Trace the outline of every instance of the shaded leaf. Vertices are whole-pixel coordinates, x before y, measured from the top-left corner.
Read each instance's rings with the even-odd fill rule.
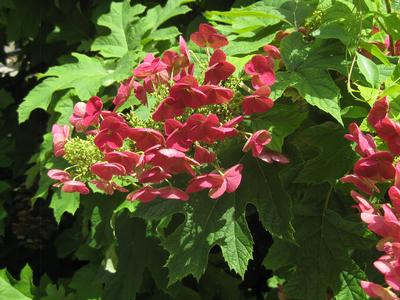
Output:
[[[311,146],[314,154],[306,161],[304,167],[297,176],[296,182],[307,183],[313,184],[318,183],[327,182],[332,184],[347,172],[348,172],[356,158],[355,154],[351,147],[349,142],[343,137],[346,131],[335,124],[327,122],[319,125],[308,128],[298,135],[295,142],[298,147],[304,151]]]
[[[59,223],[63,214],[67,212],[73,215],[79,207],[80,200],[80,194],[78,193],[66,193],[58,189],[57,190],[54,194],[53,194],[50,205],[49,207],[53,208],[54,214],[55,220],[56,218],[57,223]]]

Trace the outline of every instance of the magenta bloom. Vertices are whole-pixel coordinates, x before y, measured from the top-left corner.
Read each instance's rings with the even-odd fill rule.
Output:
[[[256,132],[247,140],[242,150],[243,152],[247,152],[251,150],[254,157],[259,157],[262,153],[263,152],[265,147],[272,139],[271,135],[270,134],[267,130],[260,130]]]
[[[158,73],[162,71],[167,69],[167,65],[163,62],[162,62],[160,58],[155,58],[153,54],[149,53],[144,59],[144,62],[139,65],[135,70],[134,68],[134,76],[138,78],[145,78]]]
[[[97,162],[91,166],[91,172],[94,174],[107,181],[111,180],[114,175],[119,176],[125,175],[126,173],[124,166],[118,163],[101,162]]]
[[[143,203],[146,203],[151,201],[158,197],[166,199],[172,199],[185,201],[189,198],[187,194],[183,191],[177,188],[173,187],[164,187],[159,189],[155,189],[149,186],[146,186],[134,192],[129,194],[126,198],[131,201],[138,200]]]
[[[83,182],[74,180],[68,180],[70,181],[65,181],[61,189],[64,192],[72,193],[73,192],[77,192],[81,194],[89,194],[90,191],[89,190]]]
[[[359,176],[354,174],[350,174],[345,176],[340,179],[341,182],[346,183],[351,183],[361,191],[369,195],[372,195],[373,191],[375,191],[379,193],[380,191],[376,186],[376,181],[370,179],[365,177]]]
[[[132,77],[121,83],[118,89],[117,94],[114,98],[113,100],[113,104],[115,105],[114,111],[118,109],[121,105],[125,103],[129,97],[131,93],[132,85],[133,78]]]
[[[207,97],[205,101],[205,104],[209,105],[214,104],[222,104],[227,103],[231,101],[234,95],[233,91],[230,89],[222,87],[215,85],[202,85],[204,86],[200,86],[200,90],[204,93],[205,93]]]
[[[185,109],[184,103],[175,99],[176,98],[168,97],[161,102],[155,111],[152,115],[153,120],[160,122],[165,120],[174,118],[174,117],[182,115],[184,113]]]
[[[101,151],[105,152],[109,152],[116,149],[122,147],[124,140],[127,136],[129,128],[126,123],[115,117],[110,116],[110,117],[105,118],[102,122],[100,126],[100,130],[95,137],[94,142]]]
[[[365,199],[362,195],[353,190],[351,192],[351,196],[355,201],[358,204],[354,206],[353,207],[357,208],[360,213],[366,212],[367,213],[375,213],[375,209],[374,208],[369,201]]]
[[[91,181],[91,182],[96,185],[97,188],[103,191],[107,194],[109,195],[113,195],[115,190],[126,193],[128,190],[118,185],[114,182],[112,181],[108,181],[95,179]]]
[[[50,179],[56,180],[62,183],[67,181],[71,179],[71,177],[69,173],[65,171],[57,169],[50,169],[47,174]],[[55,186],[58,186],[58,184],[55,184]]]
[[[136,191],[129,194],[128,193],[127,200],[132,201],[138,200],[143,203],[147,203],[155,199],[160,194],[159,191],[149,186],[144,186]]]
[[[247,74],[252,75],[252,83],[254,88],[258,88],[265,85],[269,86],[274,84],[276,79],[275,78],[274,65],[274,61],[272,57],[266,57],[262,55],[256,55],[251,58],[250,62],[246,64],[244,69]]]
[[[76,129],[79,132],[86,130],[90,126],[97,125],[99,121],[99,117],[102,110],[103,106],[102,100],[96,96],[92,96],[86,104],[82,102],[75,103],[73,114],[70,118],[70,122]]]
[[[389,104],[387,98],[388,97],[383,97],[375,102],[368,115],[368,122],[374,127],[382,120],[388,116],[389,108]]]
[[[164,132],[166,136],[168,136],[174,132],[175,130],[183,127],[183,124],[179,121],[175,119],[167,119],[164,123]]]
[[[189,198],[188,194],[180,189],[170,186],[166,186],[168,187],[163,187],[158,189],[159,195],[160,198],[167,199],[172,199],[176,200],[187,201]]]
[[[70,129],[68,125],[64,125],[64,126],[56,124],[55,123],[52,127],[53,143],[54,156],[57,157],[63,156],[65,154],[64,147],[67,141],[67,140],[70,136]]]
[[[171,178],[171,174],[165,172],[162,168],[158,166],[155,166],[150,169],[145,171],[140,175],[139,180],[140,183],[159,183],[167,179]]]
[[[205,93],[202,92],[199,88],[197,80],[192,76],[189,75],[184,77],[178,82],[175,85],[171,87],[170,92],[170,96],[176,100],[180,104],[186,107],[198,108],[204,105],[207,97]]]
[[[206,70],[205,74],[204,85],[209,83],[217,85],[222,81],[225,80],[234,73],[235,69],[234,65],[226,61],[226,55],[221,49],[216,49],[210,59],[209,65],[207,70]]]
[[[187,127],[188,131],[188,137],[193,141],[200,141],[208,143],[213,143],[214,141],[223,139],[223,133],[219,129],[220,123],[217,115],[213,114],[208,115],[207,117],[201,114],[192,114],[188,119],[186,123],[183,128]]]
[[[395,176],[394,185],[389,188],[388,193],[390,199],[392,204],[396,211],[400,213],[400,162],[398,162],[395,168]]]
[[[263,48],[263,49],[268,55],[274,59],[281,59],[281,55],[279,49],[276,47],[272,45],[265,45]]]
[[[202,22],[199,26],[199,31],[195,32],[191,34],[190,38],[192,41],[194,43],[200,47],[210,47],[214,49],[220,48],[227,45],[229,43],[227,39],[224,35],[220,34],[211,26],[207,24],[203,23]]]
[[[182,69],[186,67],[190,64],[190,57],[186,42],[182,36],[180,36],[179,40],[180,50],[180,54],[176,53],[175,51],[169,50],[165,51],[162,56],[162,62],[166,64],[168,73],[173,75],[173,76],[177,74]]]
[[[375,124],[375,129],[378,135],[381,139],[385,141],[388,146],[389,149],[393,154],[398,155],[400,154],[400,124],[386,117]]]
[[[389,285],[390,287],[396,291],[400,291],[400,266],[397,260],[391,260],[386,258],[388,257],[384,256],[378,260],[374,262],[374,266],[384,275],[385,279],[385,280]]]
[[[201,164],[203,164],[212,163],[214,160],[215,162],[216,157],[215,153],[212,152],[201,146],[197,145],[195,148],[195,150],[194,159]]]
[[[385,288],[380,285],[370,282],[366,281],[361,281],[361,286],[366,294],[371,297],[374,298],[378,298],[382,300],[398,300],[399,298],[391,291]]]
[[[397,217],[392,210],[387,204],[383,204],[382,207],[384,214],[383,216],[376,214],[377,213],[365,212],[361,213],[361,218],[364,223],[368,224],[368,229],[372,231],[378,235],[387,238],[392,238],[399,241],[400,235],[400,223]]]
[[[105,160],[111,163],[116,163],[122,165],[125,169],[127,174],[130,174],[139,162],[140,158],[140,155],[136,153],[128,151],[114,151],[112,152],[107,152],[105,156]]]
[[[154,146],[159,145],[163,146],[165,145],[165,141],[163,135],[158,131],[153,129],[147,128],[130,128],[128,134],[129,138],[135,141],[136,145],[137,148],[142,151],[145,151],[150,148]]]
[[[372,136],[368,134],[363,134],[360,129],[356,123],[350,123],[348,127],[349,133],[344,136],[347,139],[356,143],[357,144],[356,149],[355,149],[357,153],[364,157],[369,156],[375,153],[376,151],[376,146],[374,140]]]
[[[204,189],[209,189],[209,195],[211,199],[216,199],[222,196],[225,192],[230,193],[234,192],[240,184],[242,176],[241,173],[243,169],[243,164],[237,164],[224,172],[224,174],[211,173],[195,177],[190,181],[186,190],[187,193],[192,193],[197,192]]]
[[[175,149],[165,148],[166,149],[155,150],[153,154],[146,159],[148,163],[154,166],[159,166],[166,172],[172,174],[177,174],[181,173],[186,172],[193,176],[196,175],[192,167],[201,165],[196,161],[188,157],[182,152]]]
[[[381,151],[373,154],[367,157],[363,158],[356,162],[354,166],[354,173],[359,176],[368,178],[375,181],[383,182],[389,179],[393,179],[395,176],[395,169],[393,165],[393,159],[394,159],[393,155],[386,151]]]
[[[274,106],[274,103],[272,99],[268,98],[268,97],[270,93],[270,88],[267,86],[263,86],[259,88],[258,88],[252,95],[244,97],[242,104],[242,110],[245,115],[251,115],[251,114],[267,112],[269,110]]]
[[[261,154],[256,158],[258,158],[270,164],[275,162],[283,164],[286,164],[290,162],[290,160],[283,154],[275,151],[269,150],[264,149]]]

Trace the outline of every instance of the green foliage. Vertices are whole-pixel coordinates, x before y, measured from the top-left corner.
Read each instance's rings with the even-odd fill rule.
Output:
[[[308,128],[296,136],[295,144],[301,151],[308,152],[312,151],[313,155],[308,157],[304,167],[296,178],[296,182],[315,184],[327,182],[333,185],[337,179],[347,173],[356,159],[356,155],[350,146],[349,142],[343,138],[346,131],[340,128],[339,126],[332,123],[325,123]]]
[[[32,279],[32,271],[27,264],[21,271],[20,280],[18,281],[11,276],[6,270],[0,270],[0,297],[3,299],[28,300],[33,298],[32,291],[33,286]]]
[[[351,281],[353,277],[360,278],[366,278],[352,260],[347,249],[350,247],[365,250],[374,248],[374,239],[366,236],[365,229],[357,223],[346,220],[328,208],[329,202],[334,200],[331,186],[323,185],[307,191],[302,198],[296,199],[294,225],[296,229],[295,236],[297,246],[276,239],[264,262],[266,266],[278,272],[282,271],[286,278],[285,291],[288,296],[303,299],[317,300],[325,297],[328,287],[341,294],[349,294],[355,298],[360,297],[360,290],[352,285],[345,285],[342,290],[343,280]],[[294,265],[295,268],[287,268]]]
[[[393,108],[392,117],[399,120],[399,59],[380,46],[388,32],[394,41],[400,39],[400,21],[397,12],[387,13],[385,6],[376,1],[290,1],[237,1],[232,9],[222,1],[201,0],[133,1],[36,1],[8,0],[0,2],[0,39],[6,43],[14,41],[16,45],[16,59],[22,63],[17,78],[7,77],[0,89],[0,169],[5,175],[0,178],[0,234],[13,234],[14,207],[21,201],[16,195],[22,190],[33,203],[49,207],[51,221],[59,226],[56,235],[47,238],[57,249],[57,259],[70,262],[72,268],[51,278],[42,275],[39,286],[33,285],[32,270],[26,265],[19,274],[13,267],[13,276],[4,268],[0,274],[0,299],[11,299],[242,299],[276,299],[283,294],[290,299],[367,299],[359,284],[359,280],[373,280],[376,274],[368,268],[374,259],[376,240],[369,235],[351,208],[353,202],[346,187],[338,183],[338,179],[350,171],[356,158],[349,142],[342,137],[347,132],[343,127],[354,121],[366,125],[368,110],[378,95],[388,95]],[[22,142],[51,129],[53,123],[68,124],[75,103],[98,95],[108,108],[119,83],[132,75],[132,70],[148,52],[158,55],[175,45],[181,31],[187,38],[205,20],[229,38],[230,44],[223,49],[236,68],[235,77],[243,78],[243,67],[254,54],[265,54],[261,48],[268,43],[280,48],[282,60],[276,63],[276,80],[270,96],[276,103],[268,113],[254,115],[242,123],[250,131],[267,129],[273,137],[267,148],[284,154],[290,159],[290,164],[270,165],[241,152],[236,144],[221,147],[223,167],[239,162],[244,164],[242,183],[238,190],[217,200],[210,200],[205,193],[197,194],[185,202],[158,199],[146,204],[123,201],[118,192],[112,196],[97,194],[86,196],[50,190],[52,182],[46,174],[48,169],[65,167],[62,160],[52,157],[52,135],[47,133],[27,146]],[[149,96],[149,106],[141,106],[135,112],[138,119],[146,120],[157,99]],[[82,152],[71,150],[70,161],[78,161],[89,148],[84,145]],[[280,30],[291,33],[280,41],[275,35]],[[381,33],[370,35],[372,25],[380,27]],[[0,48],[0,58],[4,64],[9,56]],[[123,109],[139,102],[132,96]],[[25,81],[35,87],[19,91]],[[17,252],[9,245],[4,237],[7,253]],[[263,266],[275,274],[269,280]],[[272,290],[265,294],[267,283]],[[52,274],[46,265],[44,273]],[[202,59],[206,53],[196,53]],[[257,281],[257,287],[248,285]],[[84,166],[87,170],[92,162]]]
[[[53,208],[54,214],[55,220],[56,218],[57,223],[60,223],[61,218],[64,213],[67,212],[73,214],[74,214],[79,207],[79,200],[80,196],[79,193],[65,193],[60,190],[58,190],[53,194],[51,202],[49,207]]]
[[[281,47],[282,58],[288,71],[278,73],[278,90],[283,92],[284,89],[289,86],[294,87],[305,100],[310,104],[317,107],[333,116],[339,123],[342,123],[340,112],[340,90],[332,79],[327,70],[330,69],[339,71],[343,71],[342,62],[344,58],[343,48],[340,44],[332,45],[332,42],[317,41],[311,44],[304,41],[299,33],[294,33],[282,40]]]
[[[92,96],[97,94],[101,86],[105,86],[130,75],[124,68],[118,68],[114,70],[106,67],[101,60],[81,54],[76,53],[72,55],[78,60],[78,62],[50,68],[47,72],[39,77],[45,79],[30,92],[18,109],[20,123],[24,122],[28,119],[30,114],[34,109],[39,108],[47,110],[52,101],[55,92],[73,88],[73,94],[82,100],[87,100]]]

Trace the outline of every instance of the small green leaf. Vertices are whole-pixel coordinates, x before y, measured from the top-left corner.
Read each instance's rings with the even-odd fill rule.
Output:
[[[7,281],[4,278],[0,277],[0,299],[4,299],[21,300],[28,300],[32,299],[26,296],[17,289],[14,287]]]
[[[60,190],[57,190],[53,195],[51,202],[49,207],[53,208],[54,214],[55,220],[56,218],[57,223],[59,223],[63,214],[67,212],[73,215],[79,207],[80,199],[80,194],[78,193],[66,193]]]
[[[379,83],[379,71],[377,65],[369,59],[362,55],[358,53],[357,54],[357,64],[362,74],[365,78],[371,85],[372,87],[376,87]]]
[[[132,30],[132,22],[139,20],[138,16],[145,11],[146,7],[140,4],[136,4],[135,6],[131,7],[128,0],[121,2],[111,2],[110,12],[100,16],[97,22],[98,25],[106,27],[110,30],[110,35],[100,36],[95,39],[91,47],[91,51],[99,51],[101,55],[108,58],[111,57],[117,57],[119,58],[123,56],[130,50],[136,49],[140,45],[132,43],[134,38]]]

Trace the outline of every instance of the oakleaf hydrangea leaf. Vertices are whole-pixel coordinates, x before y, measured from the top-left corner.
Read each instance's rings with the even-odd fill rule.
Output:
[[[357,157],[352,150],[349,142],[343,137],[346,132],[340,126],[333,123],[328,122],[308,128],[296,136],[296,145],[304,151],[313,152],[312,156],[308,156],[303,169],[296,178],[296,182],[316,184],[317,183],[328,182],[332,184],[347,172],[348,172]]]
[[[342,64],[343,56],[342,46],[338,45],[334,46],[330,43],[323,41],[317,41],[310,44],[303,41],[301,34],[295,32],[284,38],[281,43],[281,54],[288,71],[279,73],[277,85],[281,93],[286,87],[290,86],[296,89],[303,98],[310,104],[332,115],[338,122],[342,124],[339,101],[340,97],[340,91],[327,71],[329,69],[333,69],[345,73],[346,71]]]
[[[49,106],[56,91],[69,89],[73,89],[73,93],[81,100],[84,101],[97,94],[99,88],[103,85],[109,85],[115,81],[115,77],[120,77],[111,70],[106,68],[102,62],[98,59],[81,54],[74,53],[72,54],[78,61],[75,63],[71,63],[49,68],[47,72],[41,76],[44,80],[32,89],[18,108],[19,120],[20,124],[28,119],[31,112],[35,109],[40,108],[46,111]]]
[[[115,230],[116,238],[118,243],[117,250],[118,263],[116,271],[106,284],[103,299],[135,299],[141,285],[143,274],[146,268],[150,270],[157,284],[164,286],[166,285],[167,271],[163,266],[165,263],[165,251],[163,251],[154,238],[146,237],[146,228],[145,224],[142,220],[135,218],[130,218],[126,213],[122,213],[116,220]]]

